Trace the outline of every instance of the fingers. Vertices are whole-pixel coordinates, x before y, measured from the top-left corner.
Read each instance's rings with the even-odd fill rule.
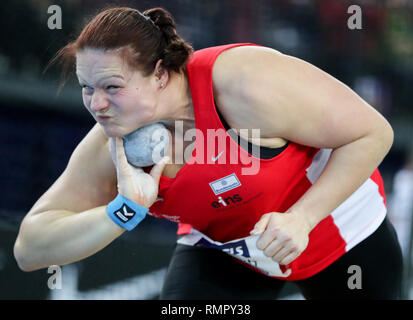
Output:
[[[308,243],[308,235],[297,229],[297,223],[292,223],[287,220],[292,218],[278,213],[270,213],[262,216],[251,232],[251,234],[257,234],[261,233],[256,243],[257,248],[263,251],[264,255],[270,258],[277,263],[285,265],[290,263],[296,259],[305,249]]]
[[[158,186],[160,178],[160,177],[166,165],[169,161],[170,158],[167,155],[166,157],[162,158],[158,163],[154,165],[150,172],[150,174]]]
[[[283,264],[285,258],[290,255],[294,255],[296,252],[296,251],[291,241],[283,245],[279,245],[276,251],[276,253],[270,256],[269,257],[276,262],[280,263],[278,264]]]
[[[253,229],[250,233],[251,235],[262,233],[264,232],[268,224],[271,217],[272,216],[268,213],[261,216],[260,220],[256,223]]]
[[[294,261],[299,255],[296,251],[294,251],[290,253],[283,258],[282,259],[279,263],[281,265],[287,265]]]
[[[262,249],[265,255],[272,258],[273,257],[277,255],[285,246],[284,245],[289,241],[281,241],[281,239],[277,238],[276,238],[268,244],[269,245]]]
[[[265,250],[270,244],[278,238],[278,242],[276,243],[281,243],[289,239],[285,239],[282,233],[279,232],[278,227],[274,221],[272,214],[265,214],[258,223],[257,229],[262,231],[261,235],[257,241],[257,248],[261,250]],[[273,220],[270,219],[273,218]]]
[[[286,265],[290,263],[298,257],[298,252],[296,247],[291,240],[283,240],[276,239],[270,243],[263,251],[266,256],[270,258],[274,261],[280,264]]]

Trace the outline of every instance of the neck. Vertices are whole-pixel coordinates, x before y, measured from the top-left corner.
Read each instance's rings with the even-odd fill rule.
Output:
[[[162,121],[166,126],[174,126],[176,120],[191,121],[195,121],[193,110],[193,106],[191,93],[187,77],[184,73],[177,73],[171,72],[171,75],[167,85],[163,90],[161,94],[160,103],[164,106],[165,114],[161,117]]]

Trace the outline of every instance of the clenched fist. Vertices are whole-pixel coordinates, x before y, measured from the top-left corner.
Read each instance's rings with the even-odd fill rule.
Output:
[[[256,244],[258,249],[262,250],[266,256],[270,257],[276,262],[282,265],[286,265],[289,264],[299,256],[306,248],[308,244],[311,228],[309,222],[302,216],[296,215],[293,213],[284,213],[272,212],[263,215],[251,232],[251,234],[257,234],[262,233]]]

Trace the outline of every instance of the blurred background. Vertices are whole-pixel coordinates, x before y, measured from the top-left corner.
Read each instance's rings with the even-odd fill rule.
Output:
[[[397,230],[405,258],[404,299],[413,299],[412,266],[413,156],[413,111],[412,107],[413,61],[413,0],[358,1],[332,0],[157,0],[126,1],[66,0],[16,0],[0,2],[0,124],[0,185],[2,190],[0,201],[0,299],[157,299],[176,238],[176,224],[148,217],[136,230],[122,236],[102,251],[82,261],[62,267],[62,289],[49,290],[47,283],[50,276],[47,269],[26,273],[18,268],[13,256],[13,247],[20,223],[37,199],[47,190],[63,171],[74,148],[95,123],[82,104],[80,87],[73,76],[58,96],[60,70],[57,66],[42,74],[44,68],[56,52],[69,41],[75,38],[90,17],[107,5],[132,7],[142,10],[160,6],[170,11],[175,18],[180,35],[191,43],[195,49],[235,42],[251,42],[270,47],[305,60],[324,70],[349,86],[387,118],[395,130],[395,141],[391,151],[380,166],[386,189],[389,215]],[[62,28],[50,30],[47,23],[50,16],[47,11],[50,5],[59,5],[62,11]],[[362,29],[351,30],[347,22],[354,12],[348,13],[349,6],[355,4],[361,8]],[[282,295],[282,299],[302,299],[293,284],[288,284]]]

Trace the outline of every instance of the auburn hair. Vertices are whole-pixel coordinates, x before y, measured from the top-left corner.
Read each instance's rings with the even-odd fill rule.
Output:
[[[184,70],[189,57],[193,51],[193,47],[177,34],[175,21],[170,13],[162,8],[154,8],[141,12],[135,9],[127,7],[117,7],[107,9],[99,13],[90,20],[83,29],[77,39],[69,43],[58,51],[46,67],[45,71],[52,65],[59,61],[62,65],[61,83],[59,89],[65,84],[69,72],[76,60],[76,53],[80,50],[87,48],[107,50],[118,50],[120,55],[125,59],[129,66],[135,70],[141,70],[145,77],[152,73],[158,60],[162,59],[161,66],[170,71],[180,72]]]

